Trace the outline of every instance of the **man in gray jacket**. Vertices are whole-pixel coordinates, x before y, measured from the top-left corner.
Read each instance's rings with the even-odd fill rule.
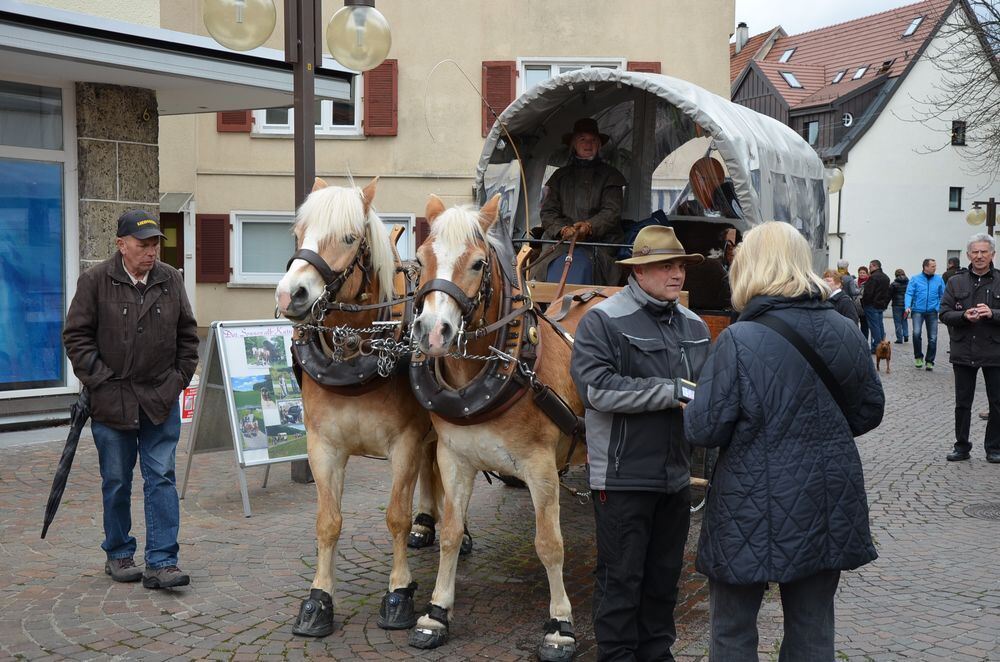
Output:
[[[594,602],[594,627],[599,659],[672,659],[670,648],[677,636],[673,615],[690,518],[690,460],[681,415],[684,400],[680,380],[696,381],[707,354],[711,337],[702,319],[678,303],[687,265],[702,263],[702,255],[687,254],[671,228],[652,225],[641,230],[635,241],[632,258],[618,262],[634,269],[624,290],[593,308],[583,317],[577,330],[570,371],[585,406],[591,489],[595,492],[596,539],[598,548]]]

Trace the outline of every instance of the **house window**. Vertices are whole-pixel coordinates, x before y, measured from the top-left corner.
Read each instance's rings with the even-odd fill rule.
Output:
[[[966,121],[956,120],[952,122],[951,144],[955,146],[966,146]]]
[[[361,122],[363,115],[360,100],[363,95],[361,88],[362,76],[354,76],[351,88],[351,100],[315,100],[315,131],[317,135],[360,135],[362,131]],[[294,123],[294,111],[289,108],[268,108],[254,111],[253,133],[260,134],[292,135]]]
[[[517,62],[518,68],[518,92],[522,93],[528,89],[558,75],[581,69],[602,68],[616,70],[626,68],[626,60],[622,58],[593,58],[583,59],[567,58],[551,59],[519,58]]]
[[[862,78],[865,74],[868,69],[868,65],[863,67],[859,67],[853,77],[853,80],[857,80]]]
[[[790,60],[796,49],[792,47],[791,49],[785,50],[779,59],[779,63],[786,63]]]
[[[786,82],[791,88],[801,88],[803,87],[792,72],[779,72]]]
[[[916,18],[912,21],[904,32],[902,36],[907,37],[912,36],[919,27],[925,17],[921,16]]]
[[[846,70],[842,70],[838,72],[837,72],[833,78],[831,82],[834,84],[839,83],[843,78],[846,73]]]
[[[237,211],[231,213],[234,245],[232,265],[233,271],[232,282],[244,284],[277,284],[286,272],[288,258],[296,251],[295,238],[292,232],[294,214],[290,212],[247,212]],[[405,214],[378,214],[390,231],[393,225],[403,225],[406,231],[396,246],[401,256],[404,260],[414,257],[413,236],[414,216]]]
[[[76,246],[66,228],[66,217],[76,222],[76,164],[77,142],[72,132],[75,125],[73,87],[50,87],[0,80],[0,180],[3,190],[3,210],[0,214],[0,333],[0,398],[63,392],[73,384],[62,342],[65,307],[75,273],[68,263],[76,261]]]
[[[963,187],[950,187],[949,192],[949,211],[962,211],[962,197]]]
[[[819,121],[807,121],[803,127],[803,136],[807,141],[809,145],[813,146],[817,145],[819,132]]]

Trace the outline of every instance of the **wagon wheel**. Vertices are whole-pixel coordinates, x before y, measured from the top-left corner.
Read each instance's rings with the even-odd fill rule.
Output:
[[[691,464],[691,512],[695,513],[702,509],[706,503],[708,491],[708,483],[712,476],[719,453],[718,448],[697,448],[692,451]]]

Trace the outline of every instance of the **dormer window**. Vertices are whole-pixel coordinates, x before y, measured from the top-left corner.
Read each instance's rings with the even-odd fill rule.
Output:
[[[834,84],[838,83],[842,80],[846,73],[846,70],[842,70],[837,72],[831,81],[833,85]]]
[[[792,47],[791,49],[785,50],[779,59],[779,63],[786,63],[790,60],[796,49]]]
[[[924,19],[924,16],[919,16],[912,21],[904,32],[902,36],[907,37],[912,36],[919,27]]]
[[[868,65],[863,67],[859,67],[856,72],[852,78],[853,80],[857,80],[862,78],[868,70]]]
[[[791,88],[803,88],[802,84],[798,81],[794,74],[790,72],[779,72],[786,82]]]

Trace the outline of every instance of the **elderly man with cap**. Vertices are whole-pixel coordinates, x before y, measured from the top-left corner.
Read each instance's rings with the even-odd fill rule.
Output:
[[[547,192],[540,210],[540,218],[544,238],[585,241],[605,243],[624,243],[624,234],[621,223],[625,178],[617,169],[600,159],[600,150],[610,137],[600,132],[596,121],[590,118],[582,118],[574,123],[573,132],[563,135],[563,142],[569,146],[571,152],[570,163],[556,171],[546,183]],[[619,272],[612,259],[617,249],[604,247],[591,250],[575,250],[567,282],[583,284],[618,285]],[[549,281],[560,281],[567,250],[561,248],[533,267],[533,278]]]
[[[119,217],[115,255],[81,274],[66,320],[63,339],[74,372],[91,394],[92,430],[98,452],[102,480],[105,571],[115,582],[141,581],[146,588],[167,588],[189,584],[189,576],[178,568],[179,505],[175,477],[175,456],[180,430],[178,396],[194,375],[198,360],[197,324],[186,296],[181,273],[157,259],[162,231],[154,216],[136,209]],[[136,540],[130,533],[132,475],[138,455],[143,481],[146,533],[144,570],[135,565]]]
[[[650,226],[640,230],[633,247],[633,256],[618,263],[633,268],[625,289],[586,312],[577,328],[570,371],[585,406],[590,486],[593,491],[596,523],[597,561],[594,602],[594,627],[599,659],[673,659],[669,651],[677,635],[673,614],[690,518],[690,457],[683,431],[682,409],[706,359],[711,336],[705,322],[679,302],[687,266],[701,263],[704,257],[686,252],[670,227]]]

